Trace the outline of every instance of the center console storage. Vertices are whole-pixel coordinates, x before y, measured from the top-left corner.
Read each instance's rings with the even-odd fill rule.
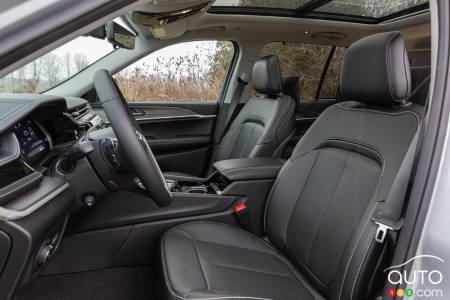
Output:
[[[178,193],[209,194],[213,194],[225,196],[238,196],[242,198],[248,210],[250,222],[250,231],[261,236],[263,232],[263,227],[262,220],[266,199],[275,179],[283,165],[284,161],[280,159],[272,158],[241,158],[220,161],[213,164],[215,170],[212,175],[207,178],[201,178],[181,176],[174,175],[166,177],[169,185],[172,192]]]

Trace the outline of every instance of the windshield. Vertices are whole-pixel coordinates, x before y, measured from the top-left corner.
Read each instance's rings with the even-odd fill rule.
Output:
[[[7,93],[41,93],[56,86],[60,83],[70,78],[93,63],[114,50],[113,46],[105,40],[89,37],[81,36],[38,58],[18,69],[12,72],[0,79],[0,92]]]

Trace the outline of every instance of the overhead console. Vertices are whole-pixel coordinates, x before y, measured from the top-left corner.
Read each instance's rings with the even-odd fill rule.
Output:
[[[133,11],[132,16],[132,21],[136,24],[149,28],[155,38],[160,39],[165,39],[174,38],[182,35],[186,30],[188,21],[191,22],[197,17],[206,12],[211,6],[214,1],[206,1],[175,1],[171,2],[171,9],[178,2],[179,9],[167,11],[164,5],[148,5],[142,8],[142,10]]]

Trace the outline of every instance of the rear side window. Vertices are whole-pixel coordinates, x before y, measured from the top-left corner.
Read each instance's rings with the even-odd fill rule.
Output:
[[[280,60],[282,75],[300,75],[301,85],[300,97],[304,99],[327,98],[336,98],[338,92],[340,68],[342,63],[342,59],[346,49],[342,47],[335,47],[327,45],[321,45],[297,43],[285,42],[272,42],[265,45],[261,51],[261,57],[268,55],[277,55]]]
[[[116,81],[125,98],[129,102],[183,102],[214,101],[218,99],[235,49],[233,43],[228,41],[197,41],[182,43],[166,47],[150,54],[127,67],[114,75]]]
[[[335,98],[337,95],[339,87],[340,75],[342,63],[346,48],[342,47],[336,47],[333,54],[328,67],[327,70],[324,70],[325,73],[323,83],[320,89],[319,94],[319,98]]]

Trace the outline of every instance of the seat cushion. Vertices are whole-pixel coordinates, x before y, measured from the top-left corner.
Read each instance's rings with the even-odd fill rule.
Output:
[[[162,241],[162,260],[164,276],[170,299],[300,299],[324,299],[287,260],[281,253],[264,240],[242,229],[226,224],[210,222],[196,222],[181,225],[173,228],[164,234]]]

